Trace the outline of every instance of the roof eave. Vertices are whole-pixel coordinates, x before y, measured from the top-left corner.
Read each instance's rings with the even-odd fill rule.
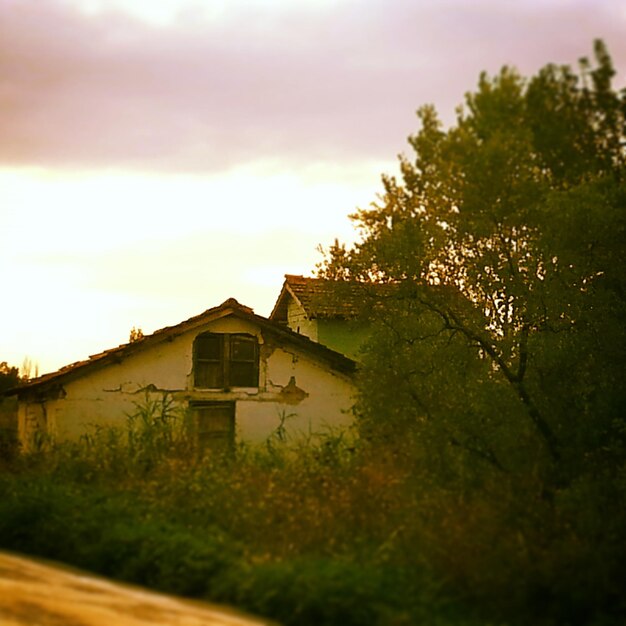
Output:
[[[344,355],[311,340],[284,327],[277,321],[257,315],[251,309],[228,299],[225,303],[173,326],[160,329],[135,342],[128,343],[91,357],[87,360],[78,363],[74,366],[70,365],[63,369],[43,376],[6,391],[1,395],[18,395],[36,390],[46,391],[106,366],[122,362],[126,358],[160,343],[172,340],[178,336],[199,326],[232,314],[240,318],[252,321],[272,332],[284,337],[289,341],[301,346],[305,351],[315,352],[334,369],[349,374],[353,373],[356,367],[356,363]]]

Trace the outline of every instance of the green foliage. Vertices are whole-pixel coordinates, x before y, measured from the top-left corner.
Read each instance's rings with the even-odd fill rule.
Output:
[[[157,419],[144,420],[137,437],[137,419],[150,414],[143,403],[138,418],[129,420],[126,431],[101,428],[79,443],[51,444],[16,460],[10,470],[0,474],[0,547],[64,561],[96,572],[175,593],[231,603],[284,620],[285,624],[350,623],[412,623],[409,616],[436,597],[428,585],[407,602],[402,595],[414,585],[416,568],[403,566],[400,572],[377,546],[388,539],[387,515],[400,504],[384,487],[392,481],[391,475],[375,477],[375,471],[357,462],[356,443],[345,433],[318,434],[298,446],[274,438],[271,445],[238,448],[235,459],[193,455],[181,456],[179,448],[154,445],[154,441],[161,441],[163,424]]]
[[[362,239],[350,248],[334,242],[320,270],[321,276],[362,286],[363,313],[374,329],[360,369],[359,427],[370,453],[404,469],[418,523],[406,531],[423,550],[427,563],[486,618],[508,621],[516,610],[522,623],[609,623],[625,610],[621,597],[626,521],[626,439],[624,370],[626,301],[623,244],[626,239],[626,90],[616,92],[610,82],[615,73],[604,45],[596,41],[594,64],[582,59],[579,72],[550,65],[528,80],[506,67],[496,77],[481,76],[476,92],[468,94],[453,126],[444,131],[432,106],[419,109],[420,131],[408,140],[415,154],[400,160],[401,178],[383,177],[384,191],[377,203],[353,216]]]
[[[18,368],[14,366],[9,366],[7,362],[0,362],[0,393],[17,386],[20,383],[21,379]]]
[[[119,579],[142,584],[173,593],[201,596],[206,593],[208,584],[221,573],[236,552],[236,544],[221,531],[206,527],[202,533],[190,531],[180,524],[172,523],[162,516],[156,516],[145,503],[138,503],[128,494],[89,489],[74,484],[58,483],[49,476],[0,482],[3,497],[0,504],[0,531],[3,545],[13,550],[40,555],[66,562]]]
[[[186,455],[194,452],[194,442],[188,421],[189,417],[186,412],[177,405],[171,395],[165,393],[154,397],[147,391],[142,402],[135,402],[135,411],[127,416],[127,426],[126,431],[127,447],[126,452],[131,460],[144,465],[148,468],[166,454],[170,454],[174,451],[180,455]]]
[[[17,433],[17,406],[15,397],[2,397],[3,392],[18,386],[22,380],[17,367],[10,366],[5,362],[0,362],[0,464],[10,460],[14,457],[18,450]]]
[[[468,94],[454,126],[444,132],[433,108],[420,108],[421,130],[408,140],[415,152],[414,159],[400,158],[402,178],[384,177],[385,193],[377,204],[352,216],[363,238],[350,249],[334,245],[321,272],[329,278],[391,285],[381,306],[379,291],[372,302],[364,288],[364,312],[370,316],[375,332],[363,365],[361,411],[364,428],[403,434],[412,429],[427,448],[438,447],[454,464],[465,458],[464,471],[540,472],[548,488],[566,484],[596,467],[620,461],[624,451],[623,409],[625,398],[623,373],[625,298],[623,243],[626,238],[626,92],[612,90],[613,66],[602,42],[595,43],[595,67],[583,59],[578,76],[567,67],[548,66],[528,80],[506,67],[494,78],[482,75],[476,93]]]
[[[147,390],[142,399],[134,403],[134,410],[126,415],[126,422],[124,427],[94,425],[90,431],[82,435],[78,443],[68,442],[55,446],[52,454],[46,457],[46,464],[54,463],[58,472],[67,472],[84,462],[95,477],[102,476],[107,477],[111,474],[147,474],[156,466],[161,466],[165,463],[174,463],[183,459],[196,459],[200,454],[190,424],[190,414],[175,402],[170,394],[156,394]],[[68,457],[72,460],[69,464]]]
[[[383,624],[408,625],[423,620],[430,624],[461,624],[470,622],[446,615],[443,608],[434,603],[428,587],[419,587],[416,572],[349,559],[307,556],[287,561],[277,561],[244,566],[229,573],[234,580],[225,579],[221,584],[236,589],[235,595],[227,595],[228,600],[260,615],[271,615],[283,624],[341,624],[347,626],[365,626]]]
[[[236,605],[295,626],[326,624],[377,624],[387,626],[421,623],[448,625],[618,623],[626,610],[621,592],[626,554],[623,538],[626,473],[584,478],[547,499],[539,476],[506,476],[499,480],[483,480],[481,489],[452,490],[450,480],[426,471],[411,438],[387,446],[381,436],[372,445],[345,432],[318,433],[302,444],[273,438],[272,445],[240,446],[231,458],[181,454],[185,447],[152,445],[162,437],[160,422],[147,420],[142,438],[129,434],[138,424],[130,419],[125,432],[103,429],[82,443],[51,444],[34,454],[22,456],[0,472],[0,547],[59,560],[106,575],[167,591]],[[129,441],[148,443],[124,458]],[[442,462],[441,471],[461,475],[461,466],[448,467]]]

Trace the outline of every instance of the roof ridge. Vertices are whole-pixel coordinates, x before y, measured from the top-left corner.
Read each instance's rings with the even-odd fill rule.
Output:
[[[229,298],[220,305],[209,309],[178,324],[162,328],[133,342],[126,343],[90,356],[86,359],[69,364],[60,368],[54,372],[47,373],[29,381],[24,384],[9,391],[17,392],[21,389],[42,385],[75,372],[83,368],[109,363],[111,359],[124,358],[160,339],[186,331],[195,327],[196,323],[203,323],[204,319],[213,314],[219,314],[229,308],[233,309],[232,314],[247,316],[263,326],[270,326],[273,332],[285,334],[300,343],[308,345],[319,353],[326,353],[327,358],[338,363],[342,363],[343,367],[353,371],[354,361],[345,355],[314,340],[303,341],[304,336],[280,325],[274,321],[254,313],[253,309],[239,303],[233,298]]]
[[[286,281],[292,280],[300,282],[309,281],[316,281],[333,282],[332,280],[313,276],[309,276],[290,274],[285,274],[284,276]]]

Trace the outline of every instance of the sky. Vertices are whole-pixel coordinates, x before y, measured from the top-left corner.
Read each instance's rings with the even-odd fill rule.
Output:
[[[616,87],[626,86],[626,0],[180,0],[0,0],[0,360],[21,367],[27,358],[41,374],[128,341],[132,326],[147,332],[178,323],[232,297],[264,316],[270,313],[286,273],[311,275],[322,256],[317,247],[356,239],[348,214],[373,202],[382,190],[380,174],[397,172],[397,155],[410,153],[406,138],[418,130],[415,112],[422,104],[434,103],[445,123],[453,123],[455,110],[483,70],[493,74],[506,64],[529,76],[548,62],[575,66],[581,56],[591,56],[593,39],[605,39],[617,70]]]

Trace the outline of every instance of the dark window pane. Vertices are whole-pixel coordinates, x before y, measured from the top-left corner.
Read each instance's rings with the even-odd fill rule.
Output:
[[[203,388],[220,388],[224,387],[223,372],[222,362],[213,362],[197,361],[195,365],[195,386]]]
[[[258,380],[256,362],[231,362],[230,367],[230,385],[236,387],[254,387],[258,386]]]
[[[256,357],[256,339],[252,337],[231,336],[231,360],[240,361],[255,361]]]
[[[208,334],[206,335],[201,335],[196,338],[195,351],[196,359],[220,360],[222,357],[222,335],[212,335]]]

